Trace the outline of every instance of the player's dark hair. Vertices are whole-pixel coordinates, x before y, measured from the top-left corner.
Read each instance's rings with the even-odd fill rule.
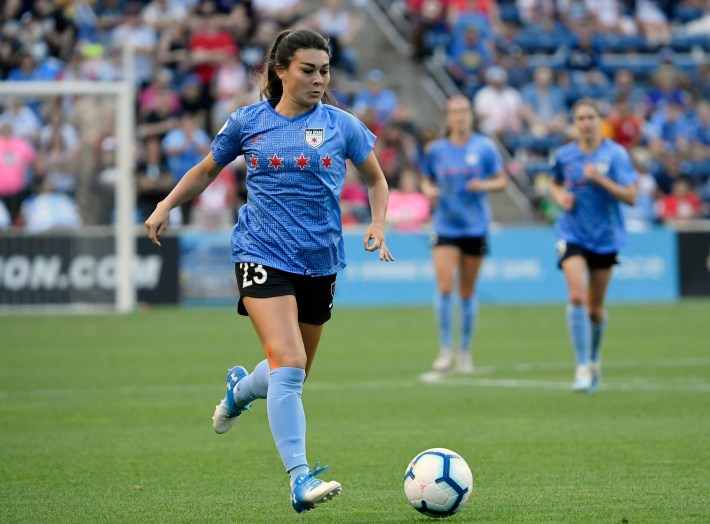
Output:
[[[313,49],[325,51],[330,59],[331,53],[328,39],[319,33],[306,29],[286,29],[278,32],[269,52],[265,65],[265,72],[262,76],[261,87],[261,94],[266,98],[281,98],[283,94],[283,84],[274,67],[279,64],[285,68],[288,68],[296,52],[301,49]],[[325,104],[337,105],[326,89],[322,99]]]
[[[601,110],[598,104],[594,99],[588,98],[581,98],[574,102],[571,109],[571,112],[573,116],[578,108],[584,106],[589,107],[596,112],[596,113],[600,118],[602,115]]]

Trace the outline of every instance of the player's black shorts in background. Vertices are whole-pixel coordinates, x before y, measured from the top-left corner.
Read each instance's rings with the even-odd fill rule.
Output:
[[[454,246],[459,248],[463,254],[474,256],[484,256],[489,254],[488,244],[486,236],[470,237],[462,237],[458,238],[435,235],[433,235],[432,242],[432,247],[443,246]]]
[[[595,253],[576,244],[570,243],[560,239],[556,244],[556,248],[558,259],[558,267],[561,269],[563,261],[573,256],[582,256],[586,261],[589,269],[606,269],[610,268],[614,265],[618,264],[617,252],[603,254]]]
[[[319,277],[295,274],[255,263],[241,262],[235,264],[235,272],[240,296],[238,304],[238,314],[248,317],[248,312],[243,303],[242,297],[266,298],[290,295],[294,295],[297,301],[298,315],[299,322],[317,325],[323,324],[330,319],[335,289],[336,274]]]

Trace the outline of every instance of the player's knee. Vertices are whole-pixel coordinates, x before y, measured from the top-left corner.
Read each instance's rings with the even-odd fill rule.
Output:
[[[589,316],[592,323],[598,324],[602,323],[604,319],[604,309],[601,307],[590,307],[589,312]]]
[[[586,294],[580,291],[574,290],[570,290],[569,301],[572,306],[587,306],[587,299]]]

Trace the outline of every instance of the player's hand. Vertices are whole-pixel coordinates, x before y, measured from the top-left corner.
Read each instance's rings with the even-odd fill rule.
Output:
[[[432,204],[436,204],[439,199],[441,191],[438,187],[431,184],[424,184],[422,187],[422,191],[425,196],[429,199]]]
[[[595,165],[590,163],[586,163],[583,169],[583,176],[589,181],[597,183],[603,175],[599,171]]]
[[[379,249],[379,259],[387,262],[394,261],[394,258],[385,244],[384,230],[383,226],[376,224],[371,224],[367,229],[364,236],[364,247],[366,251],[373,252]]]
[[[569,192],[564,192],[561,197],[560,201],[558,203],[561,208],[565,211],[570,211],[574,208],[575,202],[575,195]]]
[[[144,224],[146,228],[148,237],[154,245],[161,246],[160,238],[167,228],[168,222],[169,210],[159,204]]]
[[[472,192],[482,192],[486,191],[486,185],[484,181],[480,179],[473,179],[468,181],[465,186],[467,191]]]

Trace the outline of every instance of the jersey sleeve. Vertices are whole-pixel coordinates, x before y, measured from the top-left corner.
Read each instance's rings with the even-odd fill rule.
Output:
[[[376,137],[360,120],[345,112],[341,118],[340,124],[344,127],[346,134],[346,156],[356,164],[363,163],[373,148]]]
[[[425,151],[420,166],[422,174],[427,178],[433,181],[436,181],[436,173],[434,167],[434,157],[436,148],[433,146],[436,144],[430,144],[428,148]]]
[[[564,184],[564,170],[559,158],[559,150],[555,152],[551,161],[551,174],[554,182],[558,184]]]
[[[211,149],[212,155],[216,163],[221,166],[226,166],[243,153],[241,144],[242,126],[241,111],[237,111],[232,113],[227,121],[216,135],[211,144]]]
[[[617,145],[613,158],[612,171],[611,175],[615,181],[623,186],[628,186],[637,181],[638,176],[628,153],[623,147]]]
[[[504,165],[502,157],[494,142],[490,139],[488,142],[488,150],[489,152],[487,156],[488,157],[486,177],[489,178],[493,178],[503,169]]]

